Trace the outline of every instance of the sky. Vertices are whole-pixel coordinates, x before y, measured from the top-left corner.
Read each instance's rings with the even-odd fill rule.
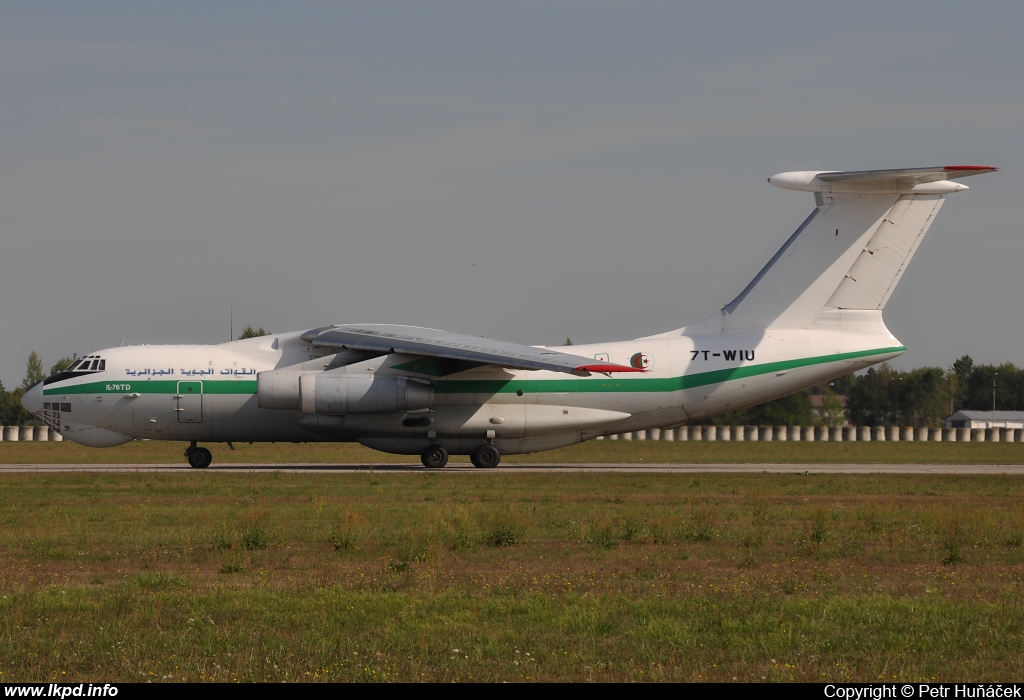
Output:
[[[1014,2],[568,2],[246,2],[41,2],[0,4],[0,381],[9,389],[21,383],[30,351],[38,352],[47,368],[59,358],[125,344],[226,342],[248,324],[279,333],[335,323],[379,322],[418,325],[530,344],[618,340],[658,333],[703,319],[736,296],[814,207],[812,195],[775,189],[765,181],[775,172],[982,164],[1004,170],[964,181],[972,189],[950,196],[886,308],[886,325],[908,348],[896,367],[948,366],[964,353],[983,363],[1024,362],[1021,301],[1024,240],[1015,206],[1024,178],[1024,4]]]

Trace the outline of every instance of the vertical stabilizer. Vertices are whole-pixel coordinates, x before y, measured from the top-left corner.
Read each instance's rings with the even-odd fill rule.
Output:
[[[968,188],[951,179],[996,170],[987,166],[952,166],[944,168],[843,172],[798,172],[775,175],[768,181],[782,188],[814,192],[818,206],[736,299],[722,309],[722,330],[740,330],[810,327],[821,314],[829,309],[882,310],[948,194]]]

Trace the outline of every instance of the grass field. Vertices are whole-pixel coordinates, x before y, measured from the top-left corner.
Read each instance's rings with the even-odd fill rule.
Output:
[[[379,680],[383,681],[790,680],[1018,680],[1024,676],[1024,481],[1015,476],[702,474],[475,474],[473,479],[454,479],[430,472],[299,474],[283,471],[264,474],[4,473],[0,526],[0,681]]]
[[[592,441],[572,447],[526,455],[503,456],[502,464],[617,463],[843,463],[1024,464],[1024,443],[846,442],[671,442],[649,441]],[[82,463],[126,463],[131,464],[186,463],[182,454],[187,443],[136,441],[114,448],[96,449],[65,442],[0,442],[0,464]],[[418,458],[377,452],[356,444],[341,443],[259,444],[237,444],[233,451],[223,444],[208,445],[214,451],[214,465],[236,463],[287,464],[419,464]],[[467,457],[452,457],[452,463],[468,463]]]

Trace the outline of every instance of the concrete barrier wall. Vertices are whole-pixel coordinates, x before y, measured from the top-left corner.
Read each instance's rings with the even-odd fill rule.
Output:
[[[830,442],[882,441],[901,442],[1024,442],[1024,429],[1004,428],[990,428],[984,429],[881,426],[849,426],[837,427],[815,426],[743,426],[739,425],[707,426],[693,425],[670,429],[655,429],[610,435],[607,439],[666,441],[707,441]],[[24,440],[61,440],[61,435],[42,426],[28,438],[16,428],[3,430],[3,439]]]
[[[0,442],[4,441],[15,442],[19,441],[24,442],[32,441],[36,442],[59,441],[63,441],[63,437],[61,434],[47,426],[0,426]]]
[[[949,428],[862,426],[827,427],[823,426],[713,426],[685,425],[672,429],[655,429],[608,435],[609,440],[664,441],[756,441],[829,442],[882,441],[985,442],[1024,443],[1024,428]],[[63,441],[63,436],[47,426],[0,426],[0,441],[39,441]]]

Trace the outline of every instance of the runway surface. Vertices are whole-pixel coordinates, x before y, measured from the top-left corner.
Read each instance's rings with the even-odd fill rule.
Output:
[[[458,464],[430,471],[440,474],[539,473],[619,472],[624,473],[782,473],[813,474],[829,473],[900,474],[1024,474],[1024,465],[939,465],[917,464],[549,464],[520,464],[510,463],[491,470],[476,469],[467,464]],[[226,464],[212,466],[202,471],[208,473],[254,473],[278,471],[296,473],[413,473],[426,471],[420,464],[297,464],[279,465],[257,464]],[[167,464],[16,464],[0,465],[0,473],[27,472],[49,472],[184,473],[197,471],[182,463]]]

